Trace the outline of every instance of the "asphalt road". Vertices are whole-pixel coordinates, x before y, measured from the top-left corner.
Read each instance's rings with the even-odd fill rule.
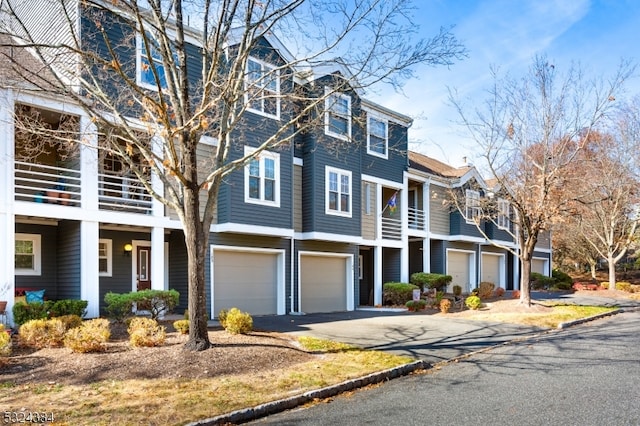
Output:
[[[541,335],[527,341],[500,346],[426,373],[399,378],[375,387],[361,390],[310,406],[274,415],[257,421],[251,424],[296,425],[502,425],[640,425],[640,311],[616,315],[553,333]]]

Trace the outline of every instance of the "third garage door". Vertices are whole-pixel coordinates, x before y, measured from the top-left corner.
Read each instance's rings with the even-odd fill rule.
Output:
[[[347,310],[347,284],[346,273],[347,259],[343,257],[303,255],[300,258],[300,285],[301,311],[305,313],[326,312],[343,311]]]

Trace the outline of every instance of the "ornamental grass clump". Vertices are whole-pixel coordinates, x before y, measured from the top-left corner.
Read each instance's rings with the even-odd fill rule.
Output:
[[[3,324],[0,324],[0,356],[7,356],[11,354],[11,336],[5,328]],[[2,363],[0,360],[0,364]]]
[[[66,334],[64,340],[64,346],[77,353],[85,353],[102,352],[106,350],[106,344],[111,336],[109,321],[103,318],[96,318],[82,323],[79,327],[71,328]]]
[[[444,313],[448,313],[451,307],[451,301],[448,299],[442,299],[440,302],[439,307],[441,312]]]
[[[128,331],[130,338],[129,340],[131,345],[135,347],[150,347],[162,345],[166,339],[166,332],[165,327],[159,325],[156,320],[143,317],[135,317],[130,320],[127,331]]]
[[[248,313],[240,311],[238,308],[232,307],[229,311],[223,310],[220,311],[218,317],[220,323],[226,331],[232,334],[247,334],[253,330],[253,321],[251,315]]]
[[[19,329],[19,336],[21,343],[26,346],[39,349],[49,347],[59,347],[63,345],[64,336],[67,330],[63,322],[56,317],[51,319],[36,319],[28,321],[21,325]]]
[[[480,282],[478,290],[478,295],[481,299],[485,299],[490,298],[494,290],[495,286],[495,284],[491,282]]]
[[[175,330],[179,332],[181,334],[188,334],[189,330],[189,320],[187,319],[181,319],[183,320],[178,320],[173,322],[173,326]]]

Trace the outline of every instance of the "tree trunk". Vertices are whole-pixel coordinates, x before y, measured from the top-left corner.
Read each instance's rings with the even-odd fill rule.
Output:
[[[608,259],[609,279],[609,289],[612,290],[616,290],[616,262],[612,255],[609,255],[607,261]]]
[[[200,220],[199,214],[198,191],[185,188],[185,212],[184,229],[188,266],[188,298],[189,324],[189,337],[184,349],[195,351],[207,350],[211,345],[208,333],[208,320],[206,298],[205,267],[205,262],[208,243],[208,229],[204,229]]]
[[[530,258],[521,258],[521,269],[520,292],[520,296],[519,303],[527,306],[531,306],[531,292],[530,284],[531,266],[531,262]]]
[[[596,270],[596,263],[594,262],[590,263],[589,263],[591,274],[592,279],[595,280],[597,279]]]

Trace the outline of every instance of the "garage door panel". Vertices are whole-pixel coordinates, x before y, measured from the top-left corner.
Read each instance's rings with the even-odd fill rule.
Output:
[[[214,306],[216,316],[221,309],[228,309],[232,307],[236,307],[253,315],[268,315],[277,313],[277,255],[272,253],[261,253],[226,251],[214,251]]]
[[[447,255],[447,274],[452,276],[452,280],[447,289],[448,292],[452,292],[453,286],[458,285],[462,287],[463,291],[469,291],[470,281],[469,258],[470,254],[461,252],[456,252],[450,251]]]
[[[545,269],[546,264],[545,260],[539,259],[533,259],[531,263],[531,271],[545,275],[546,275],[546,267]]]
[[[322,312],[343,311],[347,309],[346,292],[346,259],[341,257],[321,256],[301,256],[300,276],[301,284],[301,311],[307,313]]]
[[[482,274],[481,281],[489,282],[494,283],[496,287],[500,286],[500,256],[483,254],[482,257]]]

